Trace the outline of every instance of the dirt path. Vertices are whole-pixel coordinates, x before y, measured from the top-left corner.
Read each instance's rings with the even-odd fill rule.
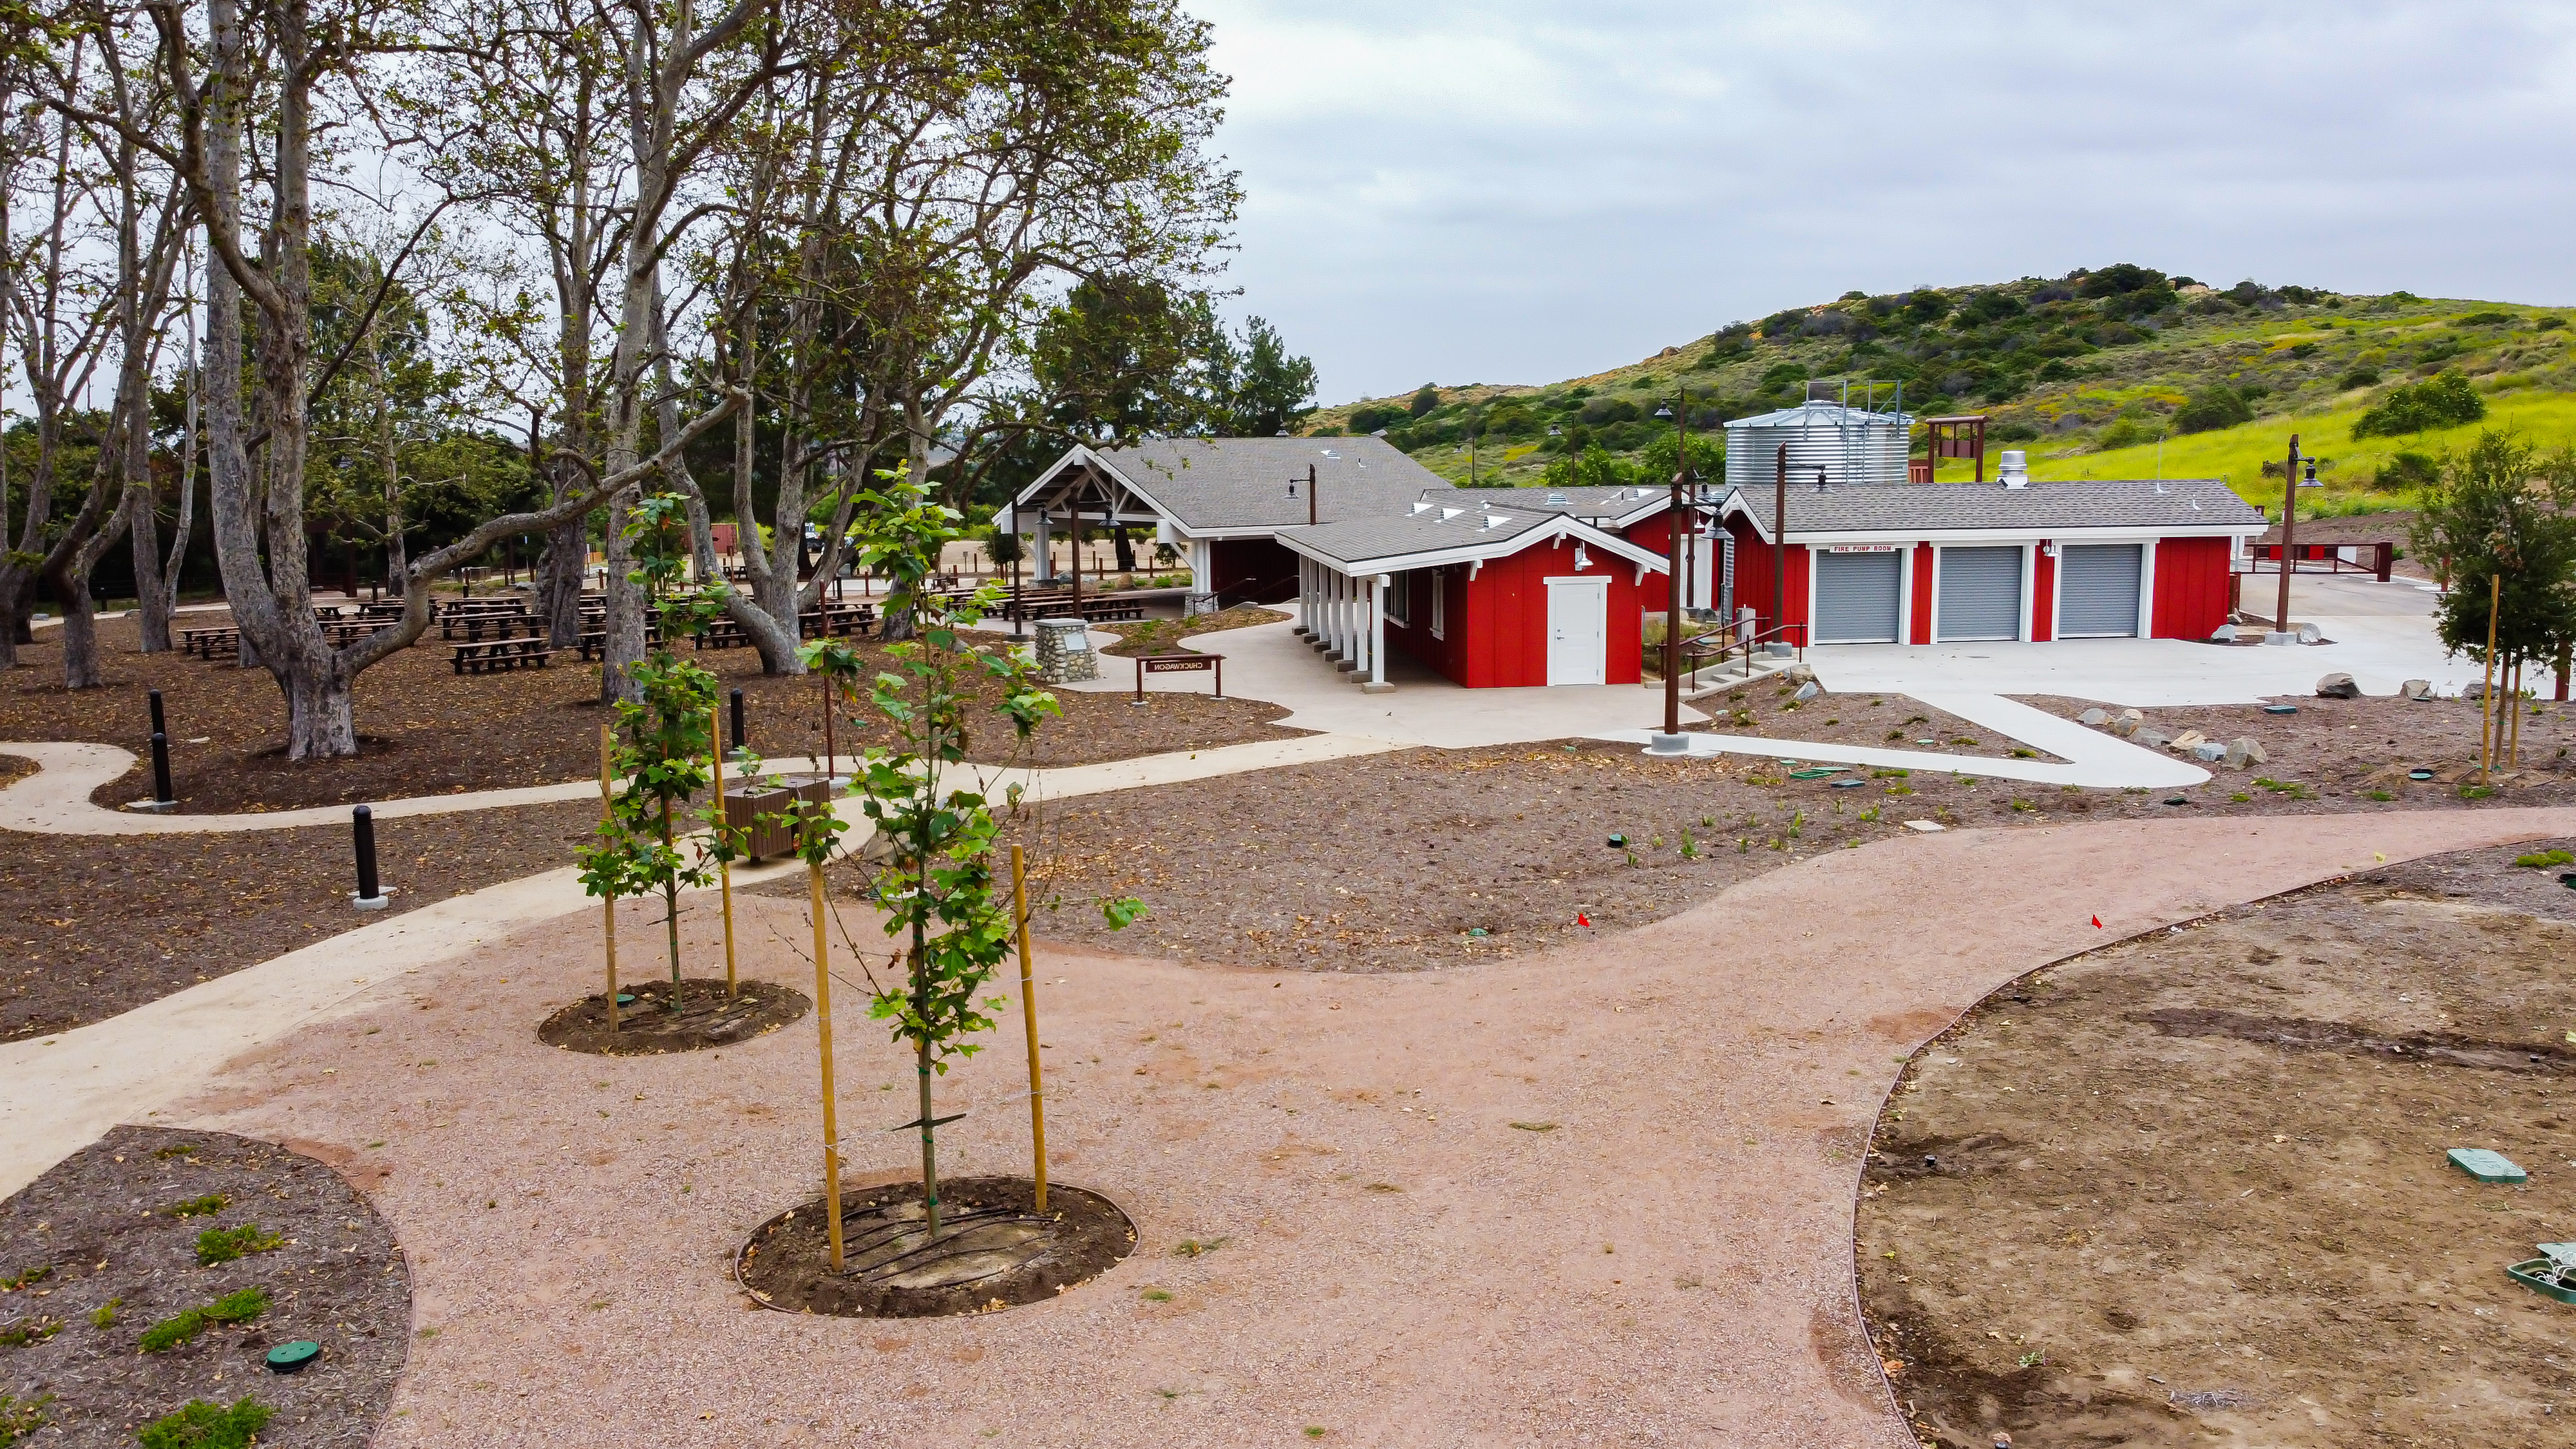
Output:
[[[1946,833],[1834,853],[1744,883],[1706,906],[1587,948],[1439,972],[1364,977],[1266,973],[1050,950],[1044,975],[1055,1175],[1118,1199],[1142,1230],[1135,1257],[1057,1302],[989,1317],[869,1325],[751,1311],[725,1272],[740,1237],[817,1178],[812,1019],[736,1050],[630,1061],[569,1056],[537,1045],[533,1024],[588,986],[597,943],[580,918],[532,929],[414,977],[414,998],[334,1021],[239,1062],[180,1120],[281,1137],[346,1165],[397,1228],[416,1274],[416,1345],[383,1445],[980,1443],[1075,1446],[1329,1442],[1438,1445],[1609,1442],[1906,1445],[1853,1310],[1851,1224],[1857,1160],[1898,1058],[1999,982],[2076,950],[2372,862],[2576,828],[2568,809],[2162,821]],[[1024,1080],[1009,1036],[942,1082],[950,1171],[1012,1171],[1025,1153]],[[910,1141],[890,1132],[909,1071],[842,988],[843,1124],[861,1182],[903,1173]],[[798,903],[748,903],[748,970],[803,986]]]

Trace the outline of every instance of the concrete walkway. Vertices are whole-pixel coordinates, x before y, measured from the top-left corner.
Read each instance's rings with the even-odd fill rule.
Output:
[[[1112,1195],[1139,1230],[1133,1257],[1059,1299],[995,1314],[886,1323],[749,1311],[726,1266],[753,1225],[813,1193],[819,1172],[814,1017],[724,1051],[610,1060],[545,1048],[532,1026],[591,985],[597,922],[567,918],[471,949],[226,1068],[164,1124],[252,1133],[343,1164],[395,1227],[412,1268],[417,1338],[379,1442],[387,1448],[999,1443],[1110,1448],[1332,1442],[1388,1446],[1626,1443],[1892,1449],[1911,1444],[1853,1312],[1851,1212],[1860,1152],[1902,1057],[1999,984],[2067,954],[2391,859],[2576,831],[2565,808],[2133,821],[1899,838],[1777,869],[1651,927],[1523,960],[1373,977],[1213,968],[1047,947],[1041,996],[1054,1178]],[[1028,1121],[1014,1001],[989,1049],[938,1080],[942,1161],[951,1175],[1027,1170]],[[910,1113],[911,1063],[846,1001],[837,1041],[848,1183],[897,1181],[919,1170],[915,1140],[890,1128]],[[753,900],[746,971],[810,990],[800,900]],[[702,918],[685,949],[710,958]]]
[[[2473,660],[2446,656],[2433,632],[2434,593],[2403,577],[2384,585],[2365,577],[2293,575],[2292,618],[2319,624],[2328,643],[2310,646],[2222,647],[2182,640],[2082,639],[2042,643],[1988,642],[1938,645],[1834,645],[1809,649],[1804,657],[1827,687],[1839,692],[1901,693],[1928,701],[1937,694],[2055,695],[2144,708],[2233,703],[2311,694],[2318,679],[2331,672],[2351,673],[2367,695],[2391,695],[2406,679],[2425,678],[2446,694],[2477,684],[2481,672]],[[2249,591],[2277,581],[2277,577],[2248,580]],[[2267,606],[2249,595],[2249,606]]]
[[[170,1102],[199,1089],[224,1062],[306,1027],[362,1008],[409,974],[536,923],[598,908],[569,866],[441,900],[188,988],[101,1022],[51,1036],[0,1045],[0,1196],[6,1196],[119,1121],[142,1121]],[[1036,772],[967,765],[961,773],[995,796],[1018,785],[1029,804],[1392,750],[1384,741],[1312,736]],[[792,860],[737,870],[734,883],[743,890],[803,869]],[[273,816],[196,816],[201,831],[266,827]],[[638,939],[648,939],[659,903],[635,900],[622,909]],[[843,843],[855,850],[868,829],[855,801],[844,799],[837,808],[855,826]],[[83,803],[83,808],[111,822],[127,818]],[[335,807],[320,813],[333,822],[347,817]]]
[[[0,830],[59,835],[115,835],[225,833],[347,823],[351,807],[340,805],[265,812],[167,815],[107,809],[91,802],[91,793],[133,767],[137,757],[119,747],[90,743],[0,743],[0,753],[37,760],[40,771],[0,789]],[[1035,795],[1094,793],[1386,751],[1398,745],[1375,738],[1316,735],[1033,772],[972,764],[961,767],[989,780],[1021,783]],[[369,802],[374,819],[387,820],[598,798],[596,781]],[[815,756],[779,756],[762,762],[769,772],[818,771],[822,766]],[[856,768],[856,757],[837,757],[835,773]]]
[[[2137,746],[2116,737],[2000,696],[1925,692],[1910,698],[2061,758],[2064,763],[1966,756],[1859,745],[1831,744],[1709,733],[1689,734],[1693,757],[1732,754],[1924,772],[1949,772],[1980,777],[2093,788],[2173,789],[2199,784],[2211,778],[2210,772],[2191,761]],[[1630,730],[1594,736],[1644,745],[1649,731]]]

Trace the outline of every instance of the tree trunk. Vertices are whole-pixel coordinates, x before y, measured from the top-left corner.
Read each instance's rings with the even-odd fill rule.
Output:
[[[325,650],[321,659],[300,658],[296,668],[270,667],[287,699],[289,715],[288,758],[295,760],[348,757],[356,754],[352,681],[332,651]]]
[[[540,611],[546,621],[550,648],[574,649],[579,643],[581,595],[587,564],[587,531],[585,521],[577,519],[547,532],[544,546],[536,568]],[[566,496],[559,491],[557,501]]]
[[[120,509],[111,524],[71,551],[71,557],[48,578],[65,603],[62,629],[64,680],[66,689],[79,690],[103,685],[95,628],[95,602],[90,589],[96,563],[116,541],[117,534],[126,526],[126,512]]]

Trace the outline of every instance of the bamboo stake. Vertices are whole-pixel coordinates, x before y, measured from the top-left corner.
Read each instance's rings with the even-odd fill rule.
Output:
[[[2491,774],[2493,767],[2493,751],[2494,697],[2496,686],[2495,654],[2500,607],[2501,573],[2491,574],[2491,598],[2490,619],[2482,694],[2481,746],[2482,752],[2481,775]]]
[[[616,897],[612,891],[604,899],[604,934],[607,989],[606,998],[609,1026],[613,1035],[619,1028],[615,916]],[[603,805],[603,823],[613,821],[612,752],[612,727],[603,723],[600,732],[601,751],[600,782]]]
[[[730,888],[730,860],[720,857],[719,864],[721,907],[728,1000],[737,997],[737,977],[733,910]],[[713,788],[716,810],[714,827],[721,845],[727,827],[724,791],[721,703],[711,703],[710,709]]]
[[[1033,1145],[1034,1210],[1044,1213],[1047,1203],[1047,1184],[1040,1049],[1025,887],[1023,846],[1015,843],[1011,848],[1013,901],[1027,1041]]]
[[[840,1185],[827,936],[825,922],[825,885],[823,867],[817,862],[809,864],[809,901],[813,922],[816,975],[816,1012],[818,1028],[824,1138],[825,1207],[831,1271],[838,1273],[844,1271],[844,1248]]]

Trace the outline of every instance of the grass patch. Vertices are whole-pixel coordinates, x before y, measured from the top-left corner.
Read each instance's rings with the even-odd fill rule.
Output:
[[[121,1297],[113,1297],[89,1314],[89,1320],[94,1328],[103,1330],[113,1326],[117,1321],[122,1302]]]
[[[156,1159],[165,1160],[193,1155],[198,1149],[198,1145],[191,1143],[180,1143],[157,1149],[153,1154]]]
[[[188,1342],[214,1324],[240,1324],[255,1320],[268,1310],[271,1301],[264,1290],[253,1287],[243,1289],[203,1306],[193,1307],[153,1325],[140,1336],[139,1347],[144,1353],[162,1352]]]
[[[201,1266],[213,1266],[238,1259],[246,1254],[271,1251],[283,1245],[283,1236],[274,1232],[264,1233],[255,1222],[228,1229],[210,1229],[201,1233],[196,1242],[196,1257]]]
[[[2496,792],[2492,787],[2478,784],[2462,784],[2458,791],[2459,798],[2470,800],[2492,798]]]
[[[49,1421],[44,1408],[55,1400],[52,1394],[40,1395],[32,1399],[21,1399],[0,1391],[0,1446],[13,1445],[32,1435]]]
[[[1513,1129],[1537,1133],[1551,1132],[1558,1129],[1559,1124],[1552,1121],[1513,1121],[1508,1124]]]
[[[22,1290],[49,1277],[54,1270],[52,1265],[39,1265],[21,1271],[16,1277],[0,1281],[0,1292]]]
[[[1142,1291],[1140,1295],[1144,1301],[1159,1303],[1172,1302],[1173,1295],[1167,1291],[1156,1288],[1149,1288]]]
[[[2515,858],[2511,863],[2517,867],[2542,869],[2576,863],[2576,855],[2564,850],[2553,849],[2548,851],[2528,854]]]
[[[191,1400],[177,1412],[143,1427],[138,1436],[143,1449],[246,1449],[273,1415],[271,1409],[246,1396],[228,1408],[201,1400]]]
[[[26,1347],[50,1338],[60,1331],[63,1325],[60,1320],[48,1317],[28,1317],[0,1328],[0,1346],[13,1347]]]
[[[1207,1240],[1185,1239],[1173,1248],[1174,1255],[1189,1258],[1195,1258],[1214,1251],[1231,1240],[1225,1236]]]
[[[221,1194],[212,1194],[172,1204],[166,1211],[170,1216],[181,1217],[209,1216],[220,1212],[229,1205],[229,1198]]]

